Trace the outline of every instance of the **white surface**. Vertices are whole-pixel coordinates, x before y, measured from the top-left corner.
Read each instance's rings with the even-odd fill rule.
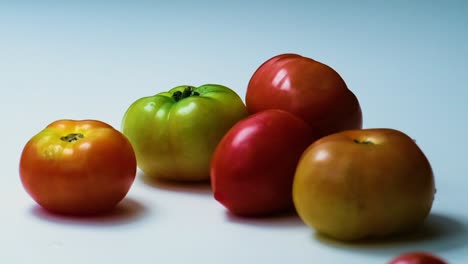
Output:
[[[468,31],[467,1],[440,2],[374,1],[312,3],[267,1],[242,3],[208,2],[153,4],[141,1],[137,4],[93,3],[60,4],[47,1],[36,4],[0,2],[0,113],[3,141],[0,153],[3,169],[0,185],[2,217],[0,228],[0,263],[354,263],[384,263],[400,252],[411,250],[429,250],[454,263],[465,263],[468,256],[468,211],[466,207],[468,188],[466,150],[468,90],[467,85]],[[65,118],[102,120],[118,128],[124,111],[135,99],[160,92],[181,84],[219,83],[232,87],[244,98],[246,85],[254,70],[266,59],[283,52],[293,52],[317,59],[335,68],[359,98],[363,110],[365,127],[389,127],[399,129],[414,137],[430,160],[436,175],[437,194],[432,212],[422,233],[411,239],[362,244],[342,244],[319,238],[296,217],[249,220],[230,216],[212,197],[208,186],[174,186],[147,184],[138,176],[131,190],[114,215],[82,219],[53,216],[40,209],[24,191],[19,181],[18,162],[22,148],[27,140],[53,120]]]

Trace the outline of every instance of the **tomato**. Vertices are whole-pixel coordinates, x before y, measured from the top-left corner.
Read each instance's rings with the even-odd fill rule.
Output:
[[[437,256],[427,252],[408,252],[403,254],[402,254],[392,259],[389,263],[390,264],[447,264],[444,260]]]
[[[249,113],[255,113],[267,109],[283,109],[300,117],[310,124],[328,134],[345,130],[362,128],[362,114],[359,102],[353,92],[348,89],[346,84],[339,74],[329,66],[315,60],[295,54],[281,54],[267,60],[255,71],[248,84],[246,96],[246,103]]]
[[[368,237],[382,237],[409,232],[421,225],[429,213],[434,199],[435,187],[433,173],[428,159],[412,138],[400,131],[393,129],[376,128],[344,131],[321,138],[305,150],[296,170],[293,186],[293,198],[297,212],[303,221],[318,232],[340,240],[355,240]]]
[[[56,213],[81,215],[102,213],[113,209],[127,194],[133,183],[136,173],[136,159],[132,146],[125,136],[111,126],[101,121],[95,120],[57,120],[32,137],[25,145],[20,158],[20,179],[26,191],[39,205],[48,210]]]
[[[216,149],[211,165],[211,182],[214,198],[229,210],[232,214],[247,216],[269,215],[282,212],[293,208],[292,197],[292,185],[295,169],[300,156],[307,146],[320,137],[316,131],[301,119],[285,111],[279,110],[265,110],[242,120],[232,127],[223,138]]]
[[[204,181],[209,180],[210,161],[215,148],[222,137],[236,122],[247,116],[247,110],[241,98],[231,89],[221,85],[207,84],[199,87],[187,86],[178,86],[168,91],[138,99],[126,111],[122,124],[122,131],[130,140],[135,150],[139,167],[149,178],[181,181]]]

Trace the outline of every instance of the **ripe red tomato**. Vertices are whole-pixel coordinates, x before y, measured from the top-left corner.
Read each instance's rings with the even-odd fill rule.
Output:
[[[302,152],[315,140],[319,138],[317,132],[301,119],[285,111],[279,110],[266,110],[250,116],[238,122],[228,131],[216,148],[211,164],[211,183],[215,199],[236,215],[253,216],[278,213],[284,210],[293,209],[292,194],[292,183],[296,166]]]
[[[95,214],[110,210],[125,197],[133,182],[136,174],[136,159],[132,146],[125,136],[109,125],[103,122],[95,120],[59,120],[50,124],[27,142],[22,152],[20,160],[20,178],[25,189],[32,198],[42,207],[52,212],[66,214]]]
[[[400,255],[392,259],[389,263],[390,264],[446,264],[446,262],[440,258],[439,257],[427,252],[409,252]]]
[[[300,117],[310,124],[320,129],[326,134],[351,129],[357,129],[362,127],[362,114],[359,102],[354,94],[348,89],[346,84],[339,74],[332,68],[315,60],[295,54],[281,54],[268,60],[259,67],[252,76],[248,85],[246,96],[246,105],[249,112],[254,113],[267,109],[283,109]]]

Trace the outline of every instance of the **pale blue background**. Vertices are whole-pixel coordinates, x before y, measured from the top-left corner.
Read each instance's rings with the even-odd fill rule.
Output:
[[[114,261],[148,263],[197,263],[253,263],[252,256],[258,256],[258,263],[314,263],[385,263],[391,256],[405,250],[421,249],[434,251],[454,263],[462,263],[468,258],[467,161],[466,155],[468,128],[468,1],[200,1],[175,1],[61,1],[0,1],[0,114],[4,144],[0,151],[3,167],[0,185],[2,209],[0,245],[0,262],[5,263],[95,263]],[[180,84],[220,83],[233,88],[244,98],[248,80],[259,65],[270,57],[285,52],[298,53],[326,63],[338,71],[359,99],[363,110],[365,127],[388,127],[402,130],[414,138],[431,161],[436,176],[437,194],[429,224],[428,241],[419,240],[393,244],[349,246],[320,241],[296,219],[274,220],[259,222],[229,220],[221,206],[214,202],[206,189],[161,190],[137,180],[126,204],[134,214],[117,223],[97,220],[83,221],[55,218],[40,211],[21,188],[17,169],[20,152],[27,140],[50,122],[60,118],[99,119],[118,127],[127,106],[137,98],[166,90]]]

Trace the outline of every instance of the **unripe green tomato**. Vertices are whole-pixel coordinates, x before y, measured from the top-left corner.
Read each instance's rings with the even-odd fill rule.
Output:
[[[135,150],[139,168],[150,178],[180,181],[199,181],[210,180],[210,160],[217,145],[226,132],[237,122],[248,115],[245,105],[240,97],[231,89],[222,85],[206,84],[198,87],[184,85],[176,87],[168,91],[138,99],[130,106],[123,117],[122,126],[122,131],[129,139]]]

